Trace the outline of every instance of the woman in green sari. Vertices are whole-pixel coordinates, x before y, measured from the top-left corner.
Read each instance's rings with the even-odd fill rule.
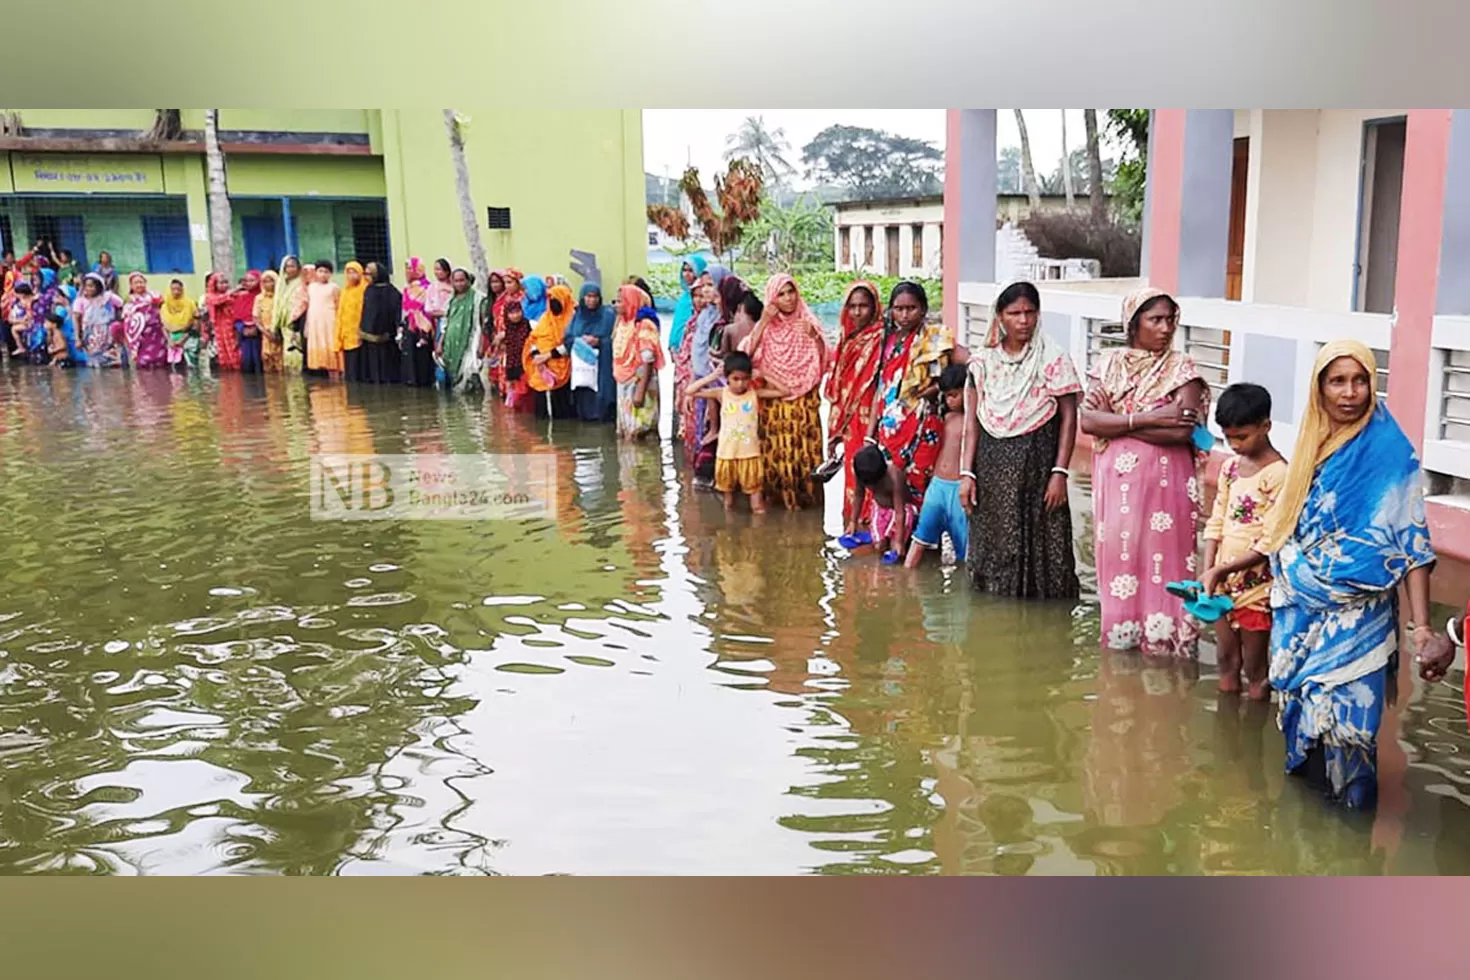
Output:
[[[437,355],[444,372],[444,384],[447,389],[465,389],[469,379],[478,377],[477,359],[472,352],[478,349],[480,296],[473,289],[474,277],[461,267],[452,271],[450,280],[452,294],[448,304]]]

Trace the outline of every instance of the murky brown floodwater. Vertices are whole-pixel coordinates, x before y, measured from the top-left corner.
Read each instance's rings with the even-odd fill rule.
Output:
[[[1455,686],[1404,693],[1383,754],[1384,802],[1377,818],[1347,818],[1280,774],[1281,743],[1271,714],[1216,701],[1211,678],[1096,650],[1096,612],[977,598],[952,568],[906,573],[841,553],[834,499],[825,515],[725,516],[714,496],[692,495],[667,446],[618,447],[609,429],[508,419],[433,393],[244,380],[0,368],[0,872],[453,874],[458,873],[1087,873],[1470,873],[1470,741]],[[308,455],[317,452],[478,452],[554,452],[565,492],[557,523],[314,523],[307,519]]]

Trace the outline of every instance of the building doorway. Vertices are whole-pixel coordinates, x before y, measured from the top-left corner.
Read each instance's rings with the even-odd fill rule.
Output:
[[[886,267],[886,275],[890,277],[898,277],[900,264],[900,236],[898,227],[891,225],[886,227],[886,247],[885,251]]]
[[[1406,119],[1371,120],[1365,124],[1361,173],[1361,189],[1358,229],[1358,245],[1354,289],[1355,309],[1362,312],[1391,313],[1394,307],[1397,258],[1406,136]]]
[[[1243,267],[1248,179],[1249,149],[1249,137],[1234,139],[1234,152],[1232,170],[1225,299],[1239,301],[1242,295]]]

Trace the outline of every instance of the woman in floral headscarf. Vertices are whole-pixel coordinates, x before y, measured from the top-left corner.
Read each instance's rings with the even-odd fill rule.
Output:
[[[1095,557],[1101,606],[1103,642],[1112,649],[1140,649],[1149,656],[1195,657],[1199,626],[1184,610],[1181,599],[1166,592],[1165,584],[1193,578],[1196,570],[1197,526],[1200,504],[1193,430],[1208,414],[1209,390],[1191,357],[1171,345],[1179,320],[1179,304],[1161,290],[1146,287],[1125,297],[1121,317],[1128,345],[1104,351],[1089,375],[1090,386],[1083,404],[1080,428],[1094,438]]]
[[[660,342],[660,324],[650,296],[636,285],[629,283],[620,287],[618,295],[618,316],[613,335],[613,370],[618,389],[618,429],[621,439],[641,439],[651,432],[657,434],[659,415],[658,373],[665,364]]]
[[[1076,599],[1079,593],[1067,483],[1077,432],[1077,403],[1083,387],[1068,353],[1039,329],[1040,295],[1033,283],[1021,281],[1005,287],[996,297],[986,344],[970,357],[961,456],[960,500],[970,516],[966,565],[975,589],[1015,598]]]
[[[267,270],[261,275],[260,290],[253,300],[253,320],[258,326],[260,334],[260,350],[261,370],[265,373],[281,373],[284,369],[284,347],[282,337],[276,332],[275,323],[276,290],[280,275],[274,270]]]
[[[788,397],[761,401],[762,450],[768,499],[780,499],[789,511],[822,501],[821,483],[814,475],[823,458],[820,385],[830,357],[820,323],[802,298],[793,277],[780,272],[767,280],[765,305],[760,321],[740,348],[751,356],[755,371],[789,393]]]

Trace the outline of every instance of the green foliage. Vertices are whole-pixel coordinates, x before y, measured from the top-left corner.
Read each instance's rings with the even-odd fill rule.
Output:
[[[1149,118],[1149,109],[1109,109],[1107,113],[1107,130],[1123,147],[1123,156],[1109,185],[1109,190],[1120,217],[1134,226],[1141,222],[1145,195]]]
[[[857,279],[864,278],[874,283],[883,295],[884,303],[894,285],[902,281],[901,277],[874,276],[813,266],[796,269],[793,273],[807,302],[811,305],[840,302],[848,285]],[[666,263],[649,268],[646,278],[658,297],[667,299],[679,296],[679,263]],[[738,262],[734,271],[764,298],[764,285],[769,275],[763,265],[753,265]],[[938,280],[918,279],[926,291],[931,311],[939,313],[943,302],[942,283]]]
[[[726,137],[725,160],[729,162],[743,158],[752,160],[760,167],[770,185],[779,185],[797,172],[787,158],[791,148],[783,127],[768,129],[763,116],[751,116],[745,118],[737,131]]]
[[[941,193],[943,154],[929,142],[862,127],[833,125],[819,132],[801,151],[809,179],[847,189],[849,200],[867,200],[888,197],[920,196]]]
[[[761,202],[759,218],[743,229],[741,243],[744,254],[757,261],[764,256],[770,271],[791,271],[796,268],[820,262],[832,253],[833,224],[830,210],[818,201],[804,195],[787,208],[779,206],[768,196]]]

